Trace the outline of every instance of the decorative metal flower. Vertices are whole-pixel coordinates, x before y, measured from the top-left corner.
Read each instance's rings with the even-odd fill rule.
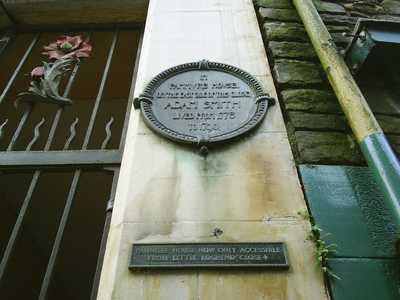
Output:
[[[86,41],[84,41],[80,35],[70,37],[72,36],[62,36],[57,39],[57,41],[48,45],[43,48],[45,51],[41,53],[47,56],[51,59],[61,59],[74,58],[89,57],[92,50],[92,46]]]
[[[61,105],[72,104],[70,99],[63,97],[59,94],[59,85],[62,77],[70,68],[74,64],[80,61],[80,59],[89,57],[93,47],[79,35],[75,36],[68,36],[64,35],[59,37],[56,41],[44,47],[42,54],[49,57],[50,62],[43,62],[43,66],[38,66],[33,69],[30,74],[31,78],[30,86],[27,92],[19,93],[17,97],[17,104],[19,101],[32,102],[38,102],[53,103]]]
[[[36,67],[32,70],[30,74],[32,78],[33,79],[37,79],[41,78],[44,74],[44,68],[43,66],[39,66],[37,67]]]

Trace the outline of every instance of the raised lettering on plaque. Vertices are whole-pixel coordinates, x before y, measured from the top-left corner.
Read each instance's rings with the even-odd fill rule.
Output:
[[[232,139],[250,130],[258,125],[266,115],[269,104],[273,103],[273,99],[263,92],[262,88],[258,81],[248,73],[233,66],[214,62],[202,61],[180,65],[169,69],[156,76],[147,86],[141,96],[135,100],[135,107],[140,107],[147,125],[155,131],[173,140],[183,142],[195,144],[207,144]]]
[[[279,242],[263,243],[234,243],[223,242],[219,243],[193,243],[161,244],[133,244],[132,253],[129,268],[155,268],[188,267],[251,267],[274,268],[289,268],[285,245]]]

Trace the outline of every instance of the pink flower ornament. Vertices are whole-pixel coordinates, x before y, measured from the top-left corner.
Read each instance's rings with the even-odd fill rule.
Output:
[[[34,79],[38,79],[42,77],[43,77],[44,73],[44,67],[42,66],[38,66],[36,67],[32,70],[30,74],[33,80]]]
[[[61,59],[74,58],[89,57],[92,50],[92,46],[86,41],[85,42],[79,34],[75,36],[60,36],[55,42],[51,43],[43,48],[45,51],[41,53],[47,56],[51,59]]]
[[[61,105],[68,105],[73,102],[69,99],[59,94],[59,87],[61,79],[71,68],[76,63],[82,58],[89,57],[93,47],[88,43],[88,39],[84,41],[80,35],[72,36],[63,35],[59,37],[56,41],[44,47],[42,54],[48,56],[50,60],[49,62],[43,62],[43,65],[35,67],[30,73],[31,79],[30,86],[27,92],[19,93],[16,102],[22,101],[29,102],[38,102],[51,103]]]

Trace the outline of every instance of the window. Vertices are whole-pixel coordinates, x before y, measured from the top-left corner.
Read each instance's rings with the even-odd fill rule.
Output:
[[[0,293],[4,299],[95,299],[97,286],[111,213],[132,97],[138,51],[142,34],[139,28],[123,28],[125,29],[80,30],[57,32],[20,32],[2,37],[4,48],[0,47],[0,208],[4,215],[0,219]],[[74,66],[61,83],[61,94],[72,99],[73,105],[61,107],[55,104],[41,103],[30,104],[20,103],[15,107],[16,94],[27,90],[29,79],[26,75],[44,59],[41,55],[42,47],[65,33],[72,35],[80,34],[89,37],[93,46],[92,57]]]

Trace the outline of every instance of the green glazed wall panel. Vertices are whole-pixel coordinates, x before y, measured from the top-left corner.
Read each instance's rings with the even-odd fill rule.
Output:
[[[339,257],[395,257],[395,251],[394,243],[395,237],[395,227],[384,204],[383,197],[368,168],[364,167],[312,165],[300,165],[300,171],[305,191],[311,211],[315,221],[322,230],[324,238],[328,244],[337,244],[336,251],[332,256]]]
[[[400,299],[399,280],[397,269],[399,268],[399,261],[390,259],[332,259],[329,263],[330,267],[335,274],[340,277],[340,280],[334,278],[330,281],[334,300],[396,300]]]

